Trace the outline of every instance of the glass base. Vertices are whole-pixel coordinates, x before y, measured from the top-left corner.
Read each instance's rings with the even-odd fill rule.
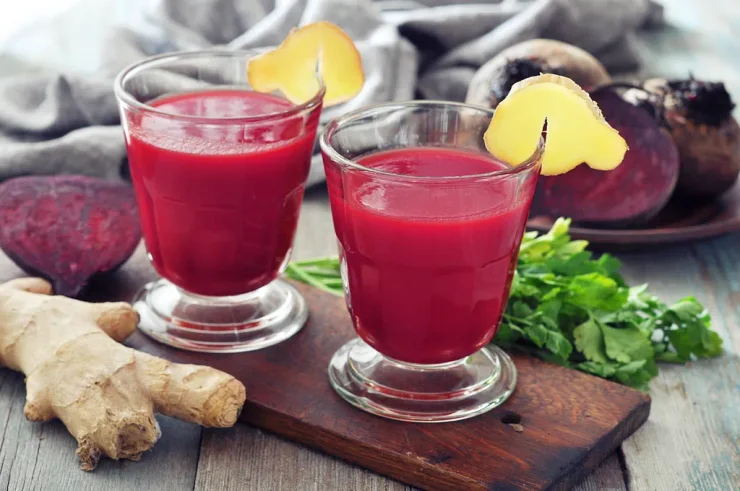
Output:
[[[517,380],[517,371],[510,357],[498,347],[489,346],[459,361],[436,365],[422,365],[410,364],[386,358],[363,341],[358,338],[343,345],[334,355],[329,366],[330,383],[340,396],[355,406],[373,414],[396,420],[415,422],[446,422],[466,419],[486,412],[502,404],[514,391]]]
[[[304,299],[296,289],[285,281],[277,280],[251,293],[230,297],[206,297],[188,293],[163,278],[146,285],[135,296],[133,304],[140,316],[139,330],[158,341],[174,347],[192,351],[230,353],[256,350],[276,344],[290,337],[302,328],[308,317],[308,310]]]

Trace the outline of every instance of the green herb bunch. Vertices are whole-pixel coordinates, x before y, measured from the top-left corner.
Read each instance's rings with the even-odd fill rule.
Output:
[[[722,339],[710,326],[710,315],[694,297],[687,297],[669,306],[647,292],[647,285],[629,287],[619,273],[621,263],[606,253],[594,259],[586,241],[572,240],[568,234],[570,219],[558,219],[547,234],[529,232],[524,235],[507,307],[494,343],[504,348],[523,351],[555,363],[573,368],[644,390],[657,374],[656,362],[684,363],[693,359],[719,356],[722,352]],[[344,294],[337,257],[291,262],[286,271],[287,276],[340,296]]]

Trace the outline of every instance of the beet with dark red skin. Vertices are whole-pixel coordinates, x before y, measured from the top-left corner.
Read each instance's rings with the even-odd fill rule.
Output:
[[[732,115],[735,105],[723,83],[698,80],[692,78],[681,80],[650,79],[642,85],[653,96],[638,102],[664,114],[664,125],[676,142],[680,159],[680,170],[675,194],[681,198],[700,201],[719,197],[734,186],[740,175],[740,126]]]
[[[592,93],[592,99],[598,104],[607,120],[625,139],[629,148],[621,165],[610,171],[593,170],[584,164],[565,174],[557,176],[540,176],[532,207],[531,216],[570,217],[575,222],[585,225],[608,227],[622,227],[642,224],[654,216],[663,208],[674,191],[679,173],[679,160],[677,148],[671,137],[648,112],[629,103],[612,90],[600,90]]]
[[[566,76],[586,90],[607,84],[612,80],[604,66],[592,55],[580,48],[566,43],[550,39],[531,39],[516,44],[500,52],[493,58],[481,66],[474,75],[469,85],[465,103],[494,108],[507,96],[513,84],[526,78],[544,73]]]
[[[0,184],[0,248],[17,264],[28,273],[44,277],[52,282],[55,293],[73,297],[80,293],[91,277],[116,269],[132,255],[141,238],[141,229],[133,191],[129,185],[81,176],[34,176],[15,178]]]

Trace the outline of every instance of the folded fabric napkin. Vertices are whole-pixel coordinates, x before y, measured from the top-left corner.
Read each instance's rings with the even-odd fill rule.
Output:
[[[73,173],[115,179],[124,177],[125,149],[112,84],[115,74],[130,63],[163,52],[221,46],[229,49],[270,47],[279,44],[293,26],[326,19],[342,27],[355,40],[362,55],[367,84],[353,101],[323,111],[323,122],[343,112],[372,103],[423,98],[462,100],[475,70],[501,50],[520,41],[543,36],[575,44],[594,54],[613,72],[635,69],[639,61],[631,42],[636,30],[646,25],[660,23],[661,7],[651,0],[384,0],[159,0],[139,16],[147,22],[131,23],[108,30],[105,39],[85,39],[85,32],[78,33],[74,42],[100,43],[100,64],[92,69],[50,73],[46,70],[0,78],[0,181],[19,175]],[[125,8],[129,18],[139,3],[126,0],[106,0],[112,14]],[[43,46],[46,29],[24,35],[25,46]],[[319,159],[314,159],[308,184],[324,180]],[[92,8],[90,3],[81,3],[76,9]]]

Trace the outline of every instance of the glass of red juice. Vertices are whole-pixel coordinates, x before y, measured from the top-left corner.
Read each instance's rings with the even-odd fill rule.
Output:
[[[148,257],[161,278],[145,286],[135,297],[134,305],[141,317],[139,329],[161,342],[184,349],[211,352],[249,351],[272,345],[294,335],[304,324],[308,315],[306,303],[296,289],[278,278],[289,259],[318,125],[324,91],[322,84],[313,99],[296,106],[278,94],[253,92],[247,81],[247,65],[256,52],[212,50],[168,54],[151,58],[121,71],[115,82],[131,176],[137,200]]]
[[[528,161],[512,166],[496,160],[485,149],[483,137],[493,114],[491,110],[456,103],[416,101],[375,106],[353,112],[329,123],[320,137],[334,226],[338,240],[341,269],[348,310],[359,338],[349,341],[335,353],[329,367],[330,383],[343,398],[368,412],[394,419],[419,422],[453,421],[475,416],[502,404],[515,389],[517,373],[510,356],[491,344],[505,308],[540,167],[541,145]]]

